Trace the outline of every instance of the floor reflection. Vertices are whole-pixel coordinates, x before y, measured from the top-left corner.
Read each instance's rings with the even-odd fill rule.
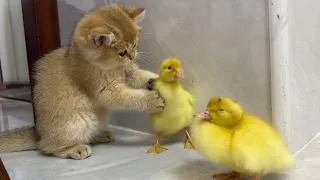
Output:
[[[0,131],[6,131],[12,129],[33,125],[34,123],[32,104],[27,102],[9,99],[5,97],[14,98],[25,100],[31,100],[31,94],[29,86],[28,88],[23,88],[4,90],[0,91]]]

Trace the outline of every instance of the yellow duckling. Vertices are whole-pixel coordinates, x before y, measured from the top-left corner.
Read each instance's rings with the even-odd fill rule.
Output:
[[[186,137],[185,149],[193,149],[190,136],[187,129],[190,125],[192,121],[193,117],[193,97],[183,88],[179,82],[179,79],[184,77],[180,61],[175,58],[168,58],[163,61],[160,67],[160,74],[158,79],[154,80],[149,88],[152,89],[157,90],[164,99],[166,104],[163,111],[158,113],[151,114],[152,126],[154,130],[158,133],[156,141],[153,147],[148,150],[147,153],[160,153],[169,149],[160,145],[160,136],[172,136],[180,131],[184,130]]]
[[[193,140],[193,143],[197,150],[206,158],[217,163],[225,165],[233,169],[233,173],[221,174],[213,176],[216,179],[224,179],[240,180],[240,174],[249,176],[253,176],[253,180],[260,180],[262,176],[266,174],[280,171],[292,167],[295,163],[293,156],[289,151],[285,143],[278,133],[274,129],[261,119],[244,111],[241,105],[240,105],[230,98],[226,97],[217,97],[212,99],[208,102],[206,111],[198,113],[195,115],[197,119],[191,126],[191,136]]]

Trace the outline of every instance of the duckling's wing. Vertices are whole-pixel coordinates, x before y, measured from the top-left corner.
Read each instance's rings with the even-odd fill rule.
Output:
[[[188,99],[189,104],[192,106],[194,105],[194,100],[193,96],[190,95]]]

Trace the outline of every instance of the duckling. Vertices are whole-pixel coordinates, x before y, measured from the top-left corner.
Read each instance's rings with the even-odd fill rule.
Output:
[[[244,111],[243,107],[232,99],[228,97],[214,97],[208,102],[206,110],[195,115],[196,119],[191,126],[191,136],[193,140],[193,143],[198,152],[206,158],[217,163],[225,165],[233,169],[233,172],[225,174],[219,174],[212,177],[216,179],[225,179],[240,180],[240,174],[251,176],[253,180],[260,180],[263,175],[287,169],[295,165],[295,160],[292,154],[288,149],[282,137],[268,124],[260,118]]]
[[[148,88],[158,91],[165,101],[165,106],[163,111],[161,112],[151,114],[152,127],[157,133],[157,138],[155,143],[153,147],[148,150],[147,153],[161,153],[169,149],[161,146],[160,141],[160,136],[171,136],[183,130],[186,136],[185,149],[192,149],[194,148],[191,141],[191,138],[188,132],[188,128],[193,120],[193,99],[192,95],[183,88],[179,81],[179,79],[184,77],[184,74],[182,70],[181,62],[176,58],[166,58],[162,63],[160,67],[160,74],[158,79],[154,80]]]

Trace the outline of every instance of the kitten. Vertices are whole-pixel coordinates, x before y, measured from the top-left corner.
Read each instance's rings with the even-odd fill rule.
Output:
[[[157,77],[157,75],[141,69],[132,61],[137,55],[137,48],[140,29],[137,23],[143,19],[145,11],[141,8],[128,7],[118,4],[111,4],[89,13],[83,17],[77,25],[70,45],[56,50],[45,56],[36,63],[35,70],[34,106],[37,120],[35,129],[28,127],[0,134],[0,152],[4,152],[37,149],[46,154],[51,154],[63,158],[84,159],[91,155],[91,148],[89,144],[113,141],[112,133],[105,129],[107,125],[107,115],[109,110],[115,109],[157,112],[162,111],[165,102],[156,91],[147,91],[147,85],[149,80]]]

